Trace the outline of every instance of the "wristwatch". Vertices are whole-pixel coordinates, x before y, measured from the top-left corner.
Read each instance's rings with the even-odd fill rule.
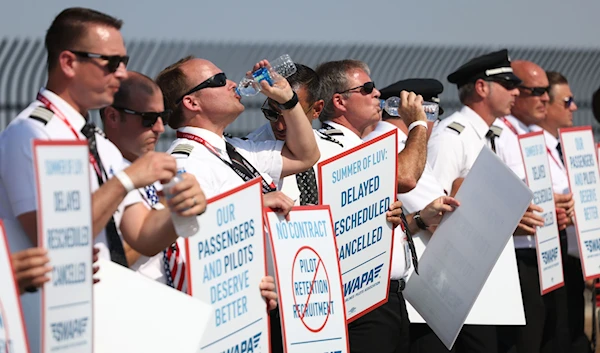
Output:
[[[425,224],[420,215],[420,211],[417,211],[414,216],[413,218],[417,224],[418,227],[423,230],[427,230],[428,228],[429,227]]]
[[[294,108],[298,103],[299,102],[298,97],[295,91],[293,91],[293,95],[291,99],[284,103],[279,103],[278,106],[281,110],[288,110]]]

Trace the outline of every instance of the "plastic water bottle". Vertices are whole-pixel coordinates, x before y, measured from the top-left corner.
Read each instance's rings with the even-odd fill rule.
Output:
[[[380,99],[380,104],[381,108],[387,112],[391,116],[399,117],[398,108],[400,104],[400,98],[392,96],[386,100]],[[438,119],[439,111],[439,106],[437,103],[424,101],[422,104],[427,117],[427,121],[435,121]]]
[[[253,96],[257,94],[261,91],[260,82],[266,80],[271,86],[277,81],[288,77],[295,73],[297,69],[294,63],[288,54],[286,54],[270,62],[271,68],[264,67],[257,70],[252,73],[252,78],[246,77],[240,81],[237,90],[240,95],[245,96]]]
[[[197,220],[196,215],[186,217],[179,215],[177,212],[173,211],[171,213],[171,217],[176,233],[181,237],[187,238],[196,234],[199,230],[199,225]],[[168,183],[163,185],[163,191],[167,200],[170,200],[174,195],[170,193],[170,189],[177,184],[183,180],[182,176],[178,174]]]

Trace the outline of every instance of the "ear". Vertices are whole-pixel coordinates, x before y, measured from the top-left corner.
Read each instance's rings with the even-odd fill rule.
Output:
[[[112,106],[108,106],[104,108],[104,117],[103,122],[106,128],[109,129],[113,129],[117,128],[120,120],[120,115],[118,111],[113,107]]]
[[[318,119],[324,107],[324,100],[321,99],[321,100],[316,101],[313,106],[313,113],[312,115],[311,120]]]
[[[198,99],[190,95],[186,95],[188,96],[185,96],[180,104],[181,104],[187,109],[191,111],[200,112],[202,112],[202,109],[199,103]]]
[[[58,60],[58,64],[63,74],[69,78],[73,78],[75,76],[75,72],[78,65],[75,54],[74,54],[69,51],[63,50],[59,55]]]
[[[490,83],[487,82],[481,79],[480,79],[475,82],[475,91],[479,97],[485,98],[485,97],[489,96],[490,88]]]
[[[335,93],[332,99],[332,104],[333,102],[334,109],[338,110],[342,112],[346,112],[345,101],[345,100],[342,94],[338,93]]]

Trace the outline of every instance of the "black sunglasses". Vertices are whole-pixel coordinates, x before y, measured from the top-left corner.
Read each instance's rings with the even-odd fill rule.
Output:
[[[276,122],[282,115],[281,113],[275,110],[273,110],[269,104],[269,99],[266,99],[263,103],[261,107],[261,110],[264,116],[268,121],[272,122]],[[312,109],[316,102],[312,104],[311,104],[304,113],[306,114]]]
[[[545,93],[549,93],[550,88],[549,86],[543,87],[535,87],[519,86],[520,89],[529,91],[531,96],[535,96],[538,97],[544,95]]]
[[[354,87],[341,92],[336,92],[340,94],[348,93],[352,93],[353,90],[358,89],[360,88],[360,92],[365,95],[371,94],[376,87],[374,82],[370,81],[371,82],[367,82],[360,86]]]
[[[500,85],[507,90],[513,90],[519,87],[520,81],[507,80],[499,79],[489,78],[486,81],[490,82],[494,82]]]
[[[564,102],[565,108],[569,109],[571,105],[575,103],[574,98],[573,96],[569,96],[571,97],[566,97],[564,98]]]
[[[221,72],[207,79],[198,85],[188,91],[184,94],[176,101],[176,105],[180,103],[183,99],[186,96],[196,92],[205,88],[221,87],[225,86],[227,82],[227,78],[225,74]]]
[[[122,62],[126,68],[129,60],[129,56],[109,55],[105,55],[85,52],[79,51],[73,51],[69,51],[79,57],[89,59],[96,58],[108,61],[107,62],[106,67],[110,73],[114,73],[119,67]]]
[[[261,110],[264,116],[268,121],[273,122],[277,121],[280,116],[281,116],[280,112],[276,111],[272,109],[271,108],[268,103],[268,99],[264,101],[262,107],[261,105]]]
[[[140,116],[142,119],[142,126],[146,128],[150,128],[157,122],[158,118],[162,118],[164,124],[168,123],[168,118],[171,112],[170,110],[166,110],[162,112],[138,112],[130,109],[114,106],[112,107],[119,111],[121,111],[128,114]]]

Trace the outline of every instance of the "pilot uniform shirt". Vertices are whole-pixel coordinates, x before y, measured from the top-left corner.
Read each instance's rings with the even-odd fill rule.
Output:
[[[320,157],[317,163],[313,167],[314,173],[318,184],[318,169],[317,164],[338,154],[344,151],[343,144],[332,137],[327,136],[316,130],[313,130],[316,142],[320,152]],[[281,180],[277,188],[295,201],[296,206],[300,205],[300,191],[297,184],[296,175],[290,175]],[[276,139],[270,124],[268,122],[247,135],[247,139],[257,142],[268,141],[275,141]]]
[[[11,254],[33,246],[16,217],[22,214],[37,210],[37,200],[32,140],[77,140],[88,141],[81,131],[86,122],[85,118],[65,101],[49,90],[41,89],[40,94],[47,98],[56,108],[60,110],[77,135],[71,129],[66,123],[43,108],[42,102],[36,100],[18,115],[0,135],[0,219],[5,220],[6,232]],[[32,352],[39,352],[40,326],[40,298],[39,291],[35,293],[28,293],[21,296],[23,310]],[[115,145],[97,132],[96,136],[98,153],[109,178],[124,168],[122,155]],[[122,202],[113,216],[118,227],[125,207],[142,201],[137,192],[131,191]],[[94,240],[95,247],[100,248],[100,258],[110,259],[104,228]],[[99,187],[98,181],[94,167],[90,164],[90,191],[95,192]],[[37,118],[29,117],[33,115]]]
[[[421,210],[431,202],[437,198],[445,195],[443,190],[433,173],[431,167],[426,163],[424,170],[414,189],[406,193],[401,193],[397,194],[398,199],[402,202],[403,208],[408,215]],[[365,142],[390,131],[397,129],[397,136],[398,154],[405,149],[408,136],[394,125],[384,121],[380,121],[372,132],[363,138]],[[411,259],[407,252],[410,251],[406,245],[406,239],[403,239],[403,246],[394,246],[394,255],[391,268],[395,269],[400,262],[397,258],[402,258],[402,260]],[[415,241],[415,247],[418,253],[422,253],[432,233],[421,230],[413,236],[419,238],[424,242]],[[394,272],[391,276],[401,278],[406,277],[409,273],[411,265],[409,261],[403,273],[399,267],[398,272]],[[405,248],[404,252],[395,250]]]
[[[477,113],[467,106],[463,106],[461,110],[440,121],[433,130],[428,143],[428,155],[427,162],[432,168],[434,177],[438,180],[444,191],[449,195],[454,181],[459,178],[465,178],[471,169],[481,150],[485,146],[491,147],[486,135],[490,128],[487,124]]]
[[[281,177],[283,161],[281,153],[284,143],[283,141],[271,141],[257,142],[235,138],[225,138],[205,129],[193,127],[178,128],[178,132],[194,135],[205,140],[211,146],[207,147],[196,141],[181,137],[176,139],[167,151],[176,159],[178,170],[187,172],[195,176],[207,199],[218,195],[246,183],[230,166],[223,161],[232,162],[226,151],[226,141],[233,145],[236,149],[261,175],[267,183],[277,185]],[[209,147],[214,147],[220,158],[210,151]]]
[[[524,124],[512,115],[496,119],[494,125],[502,128],[502,133],[496,143],[497,153],[500,158],[516,175],[520,179],[525,183],[526,181],[525,168],[522,157],[518,136],[532,132],[529,126]],[[515,249],[533,249],[536,247],[535,236],[513,236]]]
[[[547,131],[536,125],[531,125],[530,128],[533,131],[539,131],[543,130],[547,149],[549,152],[549,156],[548,156],[554,193],[561,194],[566,194],[570,192],[568,177],[566,168],[557,149],[558,144],[560,141]],[[572,225],[566,228],[568,243],[568,255],[580,258],[577,236],[575,226]]]

